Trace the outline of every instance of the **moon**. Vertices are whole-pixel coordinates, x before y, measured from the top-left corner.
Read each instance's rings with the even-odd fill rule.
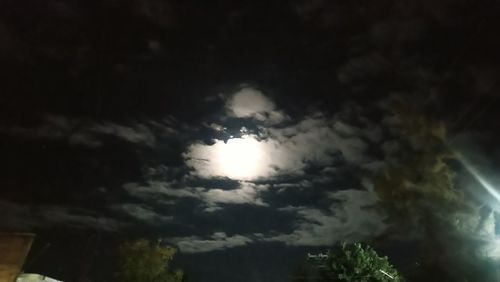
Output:
[[[253,179],[259,170],[259,164],[265,157],[259,141],[249,136],[242,136],[242,138],[234,138],[230,139],[224,144],[220,144],[217,149],[216,155],[217,161],[216,163],[219,174],[234,179]]]

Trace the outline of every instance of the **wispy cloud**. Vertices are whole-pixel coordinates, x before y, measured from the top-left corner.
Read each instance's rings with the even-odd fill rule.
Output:
[[[151,181],[146,185],[140,185],[136,183],[127,183],[122,187],[132,196],[146,200],[161,200],[162,198],[194,198],[200,200],[206,211],[214,211],[220,209],[220,204],[246,204],[262,206],[268,205],[261,199],[261,193],[269,189],[269,185],[262,185],[246,182],[241,182],[238,188],[229,190],[216,188],[193,187],[173,188],[171,183],[159,181]]]
[[[270,230],[257,233],[228,236],[223,232],[216,232],[207,237],[195,236],[169,238],[168,240],[179,247],[182,252],[189,253],[211,252],[246,245],[257,242],[281,242],[288,245],[299,246],[329,246],[339,241],[353,241],[364,240],[382,233],[386,227],[384,221],[385,217],[372,208],[377,201],[376,195],[372,191],[351,189],[327,193],[327,197],[333,201],[329,209],[325,210],[313,207],[300,206],[279,208],[280,212],[295,214],[297,218],[295,224],[295,230],[290,233],[280,233]]]
[[[167,240],[175,244],[179,248],[181,252],[186,253],[198,253],[216,251],[242,246],[245,246],[253,241],[248,237],[240,235],[227,236],[225,232],[214,232],[211,236],[205,237],[194,236],[175,238],[168,238]]]
[[[102,146],[105,139],[111,137],[130,143],[152,147],[156,145],[157,139],[156,135],[165,136],[165,134],[170,135],[176,132],[169,124],[155,121],[139,122],[132,122],[125,125],[113,122],[102,122],[57,116],[50,115],[45,117],[43,122],[39,126],[29,127],[15,126],[0,128],[1,133],[29,138],[56,140],[66,140],[71,145],[91,147],[98,147]]]
[[[108,231],[117,231],[126,226],[126,224],[110,217],[100,216],[85,210],[76,210],[65,207],[44,207],[40,209],[43,220],[50,225],[59,225],[72,226],[78,228],[90,228]]]
[[[123,204],[119,204],[111,206],[110,209],[119,212],[128,216],[142,223],[153,225],[159,225],[173,221],[173,216],[162,215],[150,208],[143,204],[135,204],[125,203]]]
[[[89,228],[107,231],[117,231],[126,226],[126,224],[110,217],[98,214],[87,210],[60,206],[31,206],[5,201],[0,201],[0,226],[4,228],[21,231],[29,231],[36,227],[48,227],[58,225],[71,226],[77,228]]]
[[[381,233],[385,230],[384,217],[374,210],[369,208],[377,202],[377,197],[372,191],[354,190],[352,189],[328,193],[328,197],[335,201],[327,211],[311,207],[289,207],[281,209],[285,212],[291,212],[297,214],[298,218],[296,224],[296,228],[292,233],[277,234],[269,236],[264,234],[261,240],[282,242],[288,245],[315,246],[328,246],[340,241],[354,241],[361,240],[375,236]]]

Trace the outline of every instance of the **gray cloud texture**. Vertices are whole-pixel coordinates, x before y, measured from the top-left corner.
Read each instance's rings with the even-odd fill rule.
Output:
[[[171,222],[173,220],[173,216],[160,215],[155,211],[143,204],[133,204],[128,203],[124,204],[118,204],[111,207],[112,210],[119,212],[128,216],[142,223],[146,223],[152,225],[161,225],[165,223]]]
[[[231,117],[244,118],[253,118],[259,121],[265,122],[267,124],[278,124],[288,119],[288,118],[283,112],[276,109],[275,103],[268,98],[260,91],[254,88],[248,87],[244,87],[235,93],[227,100],[226,105],[227,114]]]
[[[110,122],[99,122],[68,118],[61,116],[46,116],[42,124],[36,127],[23,127],[17,126],[0,128],[0,132],[21,137],[42,139],[55,140],[66,140],[70,145],[92,147],[102,147],[105,137],[113,137],[126,142],[151,147],[155,147],[157,140],[156,134],[163,136],[172,134],[176,131],[169,125],[165,123],[170,121],[166,120],[159,122],[155,121],[141,122],[137,122],[126,125]]]
[[[384,143],[383,131],[381,127],[365,118],[360,108],[355,105],[346,105],[337,114],[329,116],[318,111],[292,123],[290,119],[285,126],[273,118],[272,111],[280,112],[282,117],[287,115],[278,109],[274,103],[260,92],[251,88],[243,88],[226,102],[227,115],[232,118],[252,118],[266,125],[261,126],[259,134],[245,133],[239,137],[227,141],[215,140],[212,145],[196,142],[188,146],[184,154],[185,164],[193,170],[187,178],[215,179],[228,177],[228,173],[221,168],[224,160],[220,158],[221,151],[230,146],[232,140],[238,140],[255,147],[260,155],[252,176],[248,178],[234,178],[240,183],[236,189],[229,189],[194,187],[177,182],[159,181],[149,181],[144,185],[129,183],[122,186],[131,196],[150,201],[172,200],[176,202],[184,198],[197,199],[205,212],[224,211],[223,204],[263,206],[296,216],[295,230],[290,233],[283,233],[267,230],[258,233],[227,236],[221,232],[208,237],[190,236],[170,239],[183,251],[189,253],[204,252],[249,244],[256,241],[263,242],[279,242],[296,246],[328,246],[340,240],[361,240],[379,234],[385,230],[384,217],[372,208],[377,203],[377,197],[369,185],[357,189],[323,192],[323,197],[331,202],[327,210],[311,206],[275,207],[272,202],[265,202],[264,197],[270,193],[282,198],[297,189],[316,189],[315,185],[327,185],[338,175],[337,166],[349,165],[362,170],[369,174],[383,166],[384,162],[371,156],[368,150],[370,146],[383,144],[387,150],[393,150],[398,144]],[[298,181],[278,183],[267,185],[256,184],[251,181],[267,181],[284,176],[298,177]],[[324,167],[320,176],[310,180],[304,179],[306,169],[311,166]],[[209,126],[215,131],[227,130],[218,122]],[[244,156],[245,152],[232,152]],[[273,120],[266,123],[266,119]]]
[[[228,237],[224,232],[216,232],[209,236],[204,237],[198,236],[192,236],[170,238],[166,239],[177,246],[184,253],[195,253],[215,251],[235,247],[243,246],[257,242],[279,242],[294,246],[329,246],[339,241],[353,241],[364,240],[382,233],[385,229],[384,216],[374,212],[373,205],[377,202],[377,198],[373,191],[351,189],[327,193],[327,197],[333,201],[328,210],[322,210],[317,208],[301,206],[280,208],[280,212],[296,214],[295,230],[290,233],[278,233],[274,231],[270,231],[251,234],[236,234]]]
[[[174,199],[191,198],[198,199],[206,211],[215,211],[220,209],[219,204],[247,204],[251,205],[264,206],[269,205],[261,199],[261,193],[269,189],[269,185],[260,185],[248,182],[240,182],[239,187],[235,189],[228,190],[216,188],[192,187],[173,188],[170,182],[151,181],[146,185],[140,185],[136,183],[127,183],[122,187],[131,195],[146,200],[160,200],[164,197],[169,199],[174,198]]]
[[[241,138],[253,148],[257,148],[251,159],[259,164],[253,170],[250,176],[242,177],[248,180],[271,177],[281,175],[301,175],[309,164],[322,165],[327,165],[340,158],[351,164],[368,166],[373,160],[367,156],[368,142],[378,142],[382,138],[381,128],[365,120],[365,124],[361,127],[352,125],[343,117],[345,113],[340,113],[331,117],[317,112],[291,125],[276,127],[270,126],[262,127],[260,135],[244,134]],[[220,140],[215,140],[214,144],[210,145],[199,143],[192,143],[184,154],[186,164],[194,169],[194,174],[203,177],[224,177],[228,175],[224,169],[220,154],[228,145]],[[252,107],[251,112],[255,112]],[[231,139],[227,142],[231,143]]]
[[[288,245],[301,246],[323,246],[330,245],[339,240],[361,240],[384,231],[383,217],[370,207],[378,200],[371,189],[353,189],[336,191],[335,186],[324,191],[317,187],[328,186],[335,178],[342,177],[338,169],[344,167],[352,167],[370,174],[384,163],[369,154],[370,146],[382,144],[385,151],[393,151],[397,144],[385,143],[381,126],[365,118],[361,108],[353,104],[347,104],[333,115],[314,111],[294,121],[270,99],[255,88],[243,87],[226,100],[224,107],[226,114],[222,119],[207,122],[208,128],[216,132],[226,131],[226,119],[250,119],[258,126],[258,133],[241,129],[241,135],[226,142],[216,139],[210,145],[196,140],[186,146],[182,156],[188,170],[163,164],[152,166],[144,165],[144,182],[125,182],[121,187],[133,201],[123,199],[107,207],[110,212],[127,218],[126,223],[111,218],[93,215],[86,212],[56,207],[45,207],[43,213],[35,212],[47,222],[115,231],[132,223],[158,227],[176,222],[175,208],[188,202],[195,205],[196,213],[183,217],[198,216],[200,212],[209,217],[223,214],[228,206],[243,206],[247,209],[262,208],[296,217],[292,233],[279,230],[261,230],[257,233],[226,235],[225,230],[210,230],[214,233],[209,236],[196,235],[169,239],[185,253],[207,252],[250,244],[254,242],[281,242]],[[161,147],[160,143],[175,138],[182,131],[179,126],[175,127],[172,118],[159,121],[138,122],[125,125],[112,122],[91,122],[49,115],[41,126],[29,128],[14,127],[2,130],[7,133],[26,137],[53,140],[66,140],[71,144],[95,148],[103,145],[107,136],[130,143],[151,148]],[[241,141],[255,149],[249,156],[258,157],[250,177],[232,178],[236,186],[230,189],[221,187],[204,187],[204,181],[231,178],[222,168],[221,150],[225,150],[234,141]],[[280,198],[295,197],[297,190],[312,190],[330,203],[326,209],[310,205],[274,206],[273,197]],[[21,225],[39,226],[27,207],[13,205],[9,209],[21,219]],[[305,171],[311,167],[323,168],[311,179]],[[230,152],[237,159],[247,153],[235,150]],[[158,209],[158,205],[166,207],[165,211]],[[199,184],[193,185],[195,179]]]
[[[58,206],[29,206],[6,201],[0,201],[0,225],[4,228],[16,230],[30,231],[32,228],[62,225],[78,228],[88,228],[109,231],[117,231],[126,226],[127,224],[111,217],[100,215],[88,210]]]
[[[383,221],[384,216],[374,211],[373,207],[376,203],[378,199],[373,190],[357,190],[352,189],[326,193],[329,199],[335,200],[326,211],[310,207],[286,207],[281,210],[297,214],[296,228],[292,233],[280,234],[275,235],[262,239],[266,241],[275,241],[282,242],[288,245],[313,246],[328,246],[340,241],[357,241],[372,237],[382,233],[386,227]]]
[[[225,232],[214,232],[211,236],[205,237],[194,236],[177,238],[168,238],[167,240],[175,244],[179,248],[181,252],[186,253],[198,253],[216,251],[242,246],[244,246],[252,242],[253,240],[247,237],[240,235],[227,236]]]

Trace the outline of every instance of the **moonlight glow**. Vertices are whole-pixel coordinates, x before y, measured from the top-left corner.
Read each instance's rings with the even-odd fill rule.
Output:
[[[256,140],[248,136],[241,138],[229,139],[226,144],[220,144],[217,149],[216,156],[218,160],[218,165],[217,169],[220,174],[235,179],[249,179],[254,177],[258,169],[259,163],[263,157],[263,153],[260,147],[260,143]]]
[[[244,135],[239,138],[233,138],[225,142],[218,140],[212,145],[198,144],[200,143],[192,144],[184,155],[187,165],[195,169],[196,174],[203,177],[225,177],[237,180],[251,180],[269,176],[270,172],[274,172],[269,155],[270,146],[276,146],[274,144],[256,139],[254,135]]]

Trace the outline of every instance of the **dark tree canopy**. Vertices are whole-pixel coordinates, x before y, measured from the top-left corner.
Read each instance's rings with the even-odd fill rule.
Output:
[[[141,240],[125,242],[118,247],[117,258],[117,270],[115,274],[115,281],[124,282],[179,282],[183,280],[183,271],[172,271],[169,266],[176,252],[174,248],[163,246],[159,243],[152,243],[143,239],[139,239]]]
[[[329,251],[328,258],[324,270],[321,272],[326,281],[356,281],[360,282],[365,281],[404,281],[398,272],[389,262],[387,257],[379,256],[374,249],[369,246],[358,243],[349,244],[343,243],[337,247]]]
[[[388,228],[385,233],[384,237],[411,237],[420,243],[418,259],[420,267],[415,270],[416,274],[410,275],[405,272],[406,277],[416,276],[415,280],[436,279],[440,281],[454,281],[466,279],[470,281],[491,281],[490,277],[484,278],[486,271],[483,271],[487,263],[482,256],[480,251],[487,243],[478,233],[482,227],[482,218],[492,213],[486,209],[482,217],[480,213],[479,205],[466,196],[464,190],[457,187],[453,177],[456,173],[451,164],[458,163],[457,154],[449,147],[454,137],[446,138],[446,129],[443,123],[417,111],[404,102],[395,102],[391,107],[393,114],[392,124],[393,134],[399,145],[398,150],[390,154],[386,161],[388,165],[373,178],[374,189],[379,199],[379,207],[387,216]],[[484,277],[477,277],[477,272],[482,272]]]
[[[369,246],[358,243],[346,244],[348,243],[341,243],[336,246],[327,253],[326,257],[315,258],[309,261],[309,265],[304,265],[296,269],[292,277],[294,282],[302,282],[319,281],[326,282],[335,281],[354,282],[404,281],[400,274],[389,262],[387,257],[379,256],[374,249]]]

